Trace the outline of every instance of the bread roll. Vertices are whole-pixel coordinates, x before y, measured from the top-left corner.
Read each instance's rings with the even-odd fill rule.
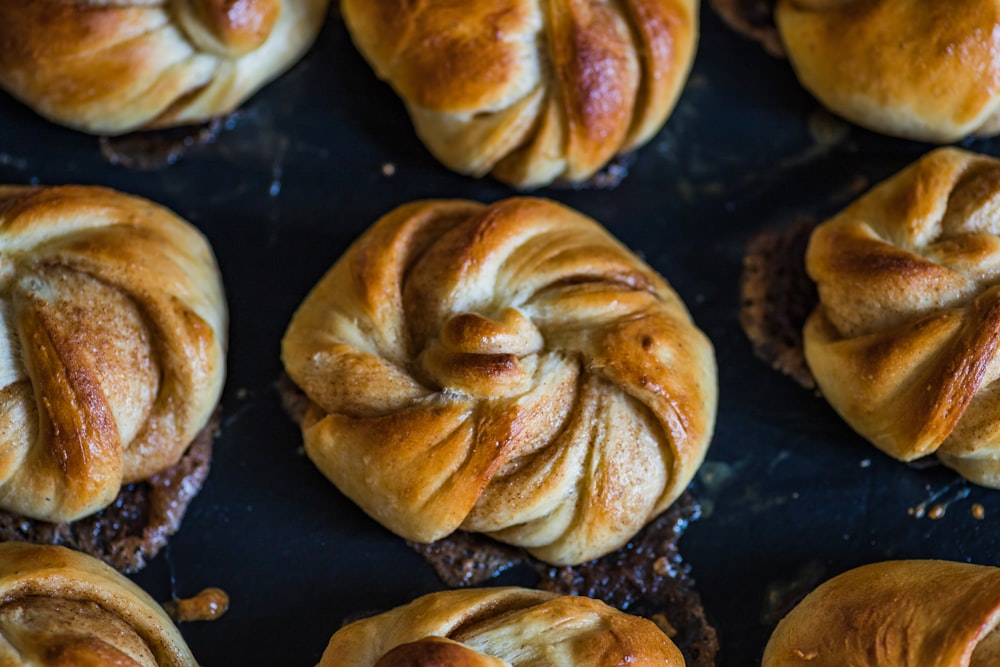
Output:
[[[832,111],[863,127],[890,135],[929,142],[950,143],[971,135],[994,135],[1000,128],[1000,0],[949,0],[945,3],[923,0],[778,0],[774,16],[786,53],[802,84]]]
[[[209,244],[193,227],[148,201],[96,187],[33,187],[0,186],[0,251],[4,257],[0,311],[0,431],[3,435],[0,459],[0,508],[45,521],[70,521],[97,511],[114,500],[123,484],[146,479],[175,464],[210,417],[218,401],[224,377],[226,312],[220,279]]]
[[[615,156],[644,144],[660,129],[677,100],[692,63],[697,37],[698,0],[627,0],[616,4],[599,0],[475,0],[413,3],[402,0],[343,0],[341,9],[355,44],[380,78],[386,80],[403,99],[418,134],[431,152],[450,169],[479,177],[491,172],[499,180],[521,188],[541,187],[555,180],[579,182],[587,179]]]
[[[1000,663],[1000,632],[995,631],[1000,619],[1000,568],[943,561],[888,561],[860,567],[835,577],[812,592],[779,623],[765,648],[762,667],[993,667]]]
[[[626,664],[632,667],[684,667],[685,661],[676,646],[650,621],[618,611],[597,600],[574,596],[560,597],[550,593],[519,588],[490,588],[439,592],[426,595],[405,606],[347,625],[332,636],[318,667],[405,667],[447,665],[453,667],[527,667],[537,665],[553,667],[603,667]]]
[[[28,2],[6,0],[0,3],[0,86],[50,120],[89,133],[115,135],[137,130],[191,124],[227,113],[297,61],[314,40],[322,24],[328,0],[32,0]]]
[[[703,459],[714,424],[717,391],[713,350],[666,282],[593,221],[552,201],[525,198],[505,200],[488,206],[466,201],[424,201],[403,206],[385,216],[361,237],[319,282],[295,314],[284,337],[282,353],[286,371],[312,402],[302,424],[307,454],[338,488],[389,529],[411,540],[430,543],[462,527],[524,548],[549,563],[572,564],[595,558],[619,547],[681,494]]]
[[[806,268],[818,287],[819,304],[804,326],[805,357],[824,396],[854,429],[892,457],[906,461],[933,454],[973,482],[1000,488],[1000,360],[997,355],[1000,327],[1000,161],[953,149],[939,149],[875,188],[814,231],[807,250]]]
[[[62,547],[9,543],[0,543],[0,663],[7,667],[198,667],[181,635],[161,607],[136,585],[100,561]]]

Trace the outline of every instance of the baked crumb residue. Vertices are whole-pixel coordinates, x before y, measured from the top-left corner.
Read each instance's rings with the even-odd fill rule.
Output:
[[[622,610],[652,619],[662,628],[669,628],[689,667],[709,667],[715,664],[719,646],[716,632],[707,619],[688,566],[683,560],[678,548],[678,541],[690,521],[699,517],[700,509],[691,492],[685,492],[671,507],[622,548],[601,558],[576,566],[554,567],[539,561],[520,549],[501,544],[483,536],[460,531],[432,544],[409,543],[411,547],[425,557],[448,587],[479,585],[513,566],[527,566],[538,575],[537,587],[565,595],[586,595],[603,601]]]
[[[162,169],[175,163],[189,151],[200,146],[213,144],[224,129],[232,129],[239,117],[239,111],[226,116],[214,118],[208,122],[196,125],[154,130],[146,130],[113,137],[103,136],[98,138],[100,151],[109,164],[135,170],[146,171]]]
[[[0,509],[0,541],[17,541],[65,546],[101,559],[122,572],[131,573],[140,570],[166,545],[168,538],[178,530],[188,505],[199,491],[208,475],[211,461],[213,439],[218,426],[220,411],[218,407],[212,418],[198,435],[177,464],[146,481],[125,485],[111,505],[90,516],[69,523],[53,523],[30,519]]]
[[[817,291],[805,270],[805,251],[816,221],[810,218],[801,218],[790,225],[765,230],[752,237],[746,248],[741,288],[740,323],[751,342],[756,355],[776,369],[788,375],[805,388],[813,389],[817,386],[803,354],[802,328],[808,316],[818,303]]]

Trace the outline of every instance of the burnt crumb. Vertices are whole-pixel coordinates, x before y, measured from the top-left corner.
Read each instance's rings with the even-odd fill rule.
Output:
[[[649,618],[662,618],[675,632],[673,639],[681,650],[689,667],[708,667],[715,664],[718,647],[716,631],[708,622],[688,566],[682,559],[677,543],[689,522],[699,517],[700,509],[690,492],[686,492],[665,512],[622,548],[599,559],[575,566],[554,567],[539,561],[521,549],[501,544],[481,535],[459,532],[432,544],[408,543],[428,561],[446,584],[453,587],[477,585],[516,565],[525,565],[537,574],[539,588],[565,595],[584,595],[601,600],[622,610]]]
[[[429,544],[407,541],[408,545],[425,558],[446,585],[453,588],[478,585],[483,583],[516,565],[525,564],[532,564],[533,559],[524,550],[500,543],[480,535],[463,531],[457,531],[448,537]]]
[[[63,545],[101,559],[122,572],[131,573],[142,569],[165,545],[169,537],[178,530],[188,505],[202,487],[210,468],[213,435],[216,429],[219,413],[218,409],[213,418],[199,434],[177,464],[147,481],[124,486],[112,504],[95,514],[73,522],[57,524],[25,518],[10,512],[0,510],[0,541],[20,541],[41,544]]]
[[[815,220],[804,218],[782,228],[765,230],[751,239],[745,252],[741,291],[740,323],[753,346],[756,355],[776,369],[790,376],[804,388],[815,388],[815,381],[806,363],[803,351],[802,329],[807,318],[818,303],[818,297],[814,283],[808,277],[805,267],[805,253],[809,238],[816,224]]]
[[[238,117],[238,112],[227,116],[214,118],[206,123],[199,125],[143,131],[115,137],[99,137],[99,145],[101,154],[110,164],[130,169],[145,171],[156,170],[172,165],[186,153],[193,148],[214,143],[223,130],[232,126]]]
[[[617,155],[592,176],[583,182],[573,183],[562,181],[557,181],[550,186],[556,189],[593,190],[615,190],[627,176],[631,167],[636,162],[636,151],[631,151],[627,153]]]
[[[730,28],[748,38],[760,43],[769,54],[775,57],[785,57],[785,52],[774,21],[774,8],[777,0],[711,0],[711,4],[714,10]]]

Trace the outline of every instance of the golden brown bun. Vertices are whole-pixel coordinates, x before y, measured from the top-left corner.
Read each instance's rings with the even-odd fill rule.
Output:
[[[651,621],[626,614],[593,599],[573,596],[561,597],[551,593],[519,588],[491,588],[458,590],[433,593],[385,613],[350,624],[333,635],[318,667],[517,667],[535,665],[554,667],[602,667],[627,664],[631,667],[683,667],[685,663],[680,651]]]
[[[714,423],[717,391],[713,350],[666,282],[589,218],[548,200],[519,198],[487,206],[467,201],[424,201],[403,206],[383,217],[349,249],[312,291],[293,318],[283,341],[283,361],[290,376],[312,402],[303,422],[306,452],[321,470],[349,497],[389,529],[411,540],[429,543],[463,527],[525,548],[546,562],[564,564],[590,560],[622,545],[684,490],[704,457]]]
[[[190,124],[230,112],[251,95],[298,60],[313,41],[323,21],[329,0],[33,0],[0,3],[0,86],[54,122],[91,133],[113,135],[141,129]]]
[[[108,566],[93,558],[61,547],[0,542],[0,664],[8,667],[198,667],[179,632],[161,607],[137,586]]]
[[[517,187],[538,187],[557,180],[580,182],[590,177],[614,156],[642,145],[660,129],[676,102],[690,69],[696,44],[698,0],[627,0],[618,4],[588,0],[467,0],[463,2],[409,2],[405,0],[342,0],[342,11],[354,42],[380,78],[386,80],[404,100],[419,137],[439,160],[454,171],[479,177],[492,171],[495,177]]]
[[[764,652],[762,667],[994,667],[1000,663],[1000,633],[994,631],[1000,619],[1000,568],[942,561],[890,561],[861,567],[840,575],[823,584],[809,595],[778,624]]]
[[[864,127],[893,136],[943,143],[953,142],[970,135],[992,135],[1000,130],[1000,0],[950,0],[943,2],[920,0],[778,0],[774,16],[787,54],[803,86],[832,111]]]
[[[145,200],[94,187],[31,188],[0,185],[0,245],[4,258],[0,312],[0,430],[4,434],[0,470],[0,507],[28,517],[50,521],[70,521],[99,510],[114,499],[123,484],[145,479],[175,464],[213,412],[221,392],[224,373],[226,312],[220,279],[210,247],[198,231],[169,212]]]
[[[953,149],[939,149],[875,188],[813,232],[805,261],[809,275],[817,283],[820,303],[804,327],[804,352],[822,393],[853,428],[891,456],[904,461],[935,453],[943,462],[976,483],[1000,488],[1000,360],[997,356],[1000,323],[1000,161]]]

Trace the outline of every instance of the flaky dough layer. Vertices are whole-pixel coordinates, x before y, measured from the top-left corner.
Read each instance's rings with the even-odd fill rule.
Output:
[[[355,243],[318,284],[297,311],[285,335],[282,353],[286,371],[313,403],[302,423],[307,454],[339,488],[385,526],[408,539],[429,543],[462,527],[526,548],[543,561],[562,564],[585,562],[620,546],[682,493],[703,459],[714,424],[717,389],[713,350],[667,283],[593,221],[554,202],[527,198],[505,200],[489,206],[465,201],[425,201],[403,206],[383,217]]]

